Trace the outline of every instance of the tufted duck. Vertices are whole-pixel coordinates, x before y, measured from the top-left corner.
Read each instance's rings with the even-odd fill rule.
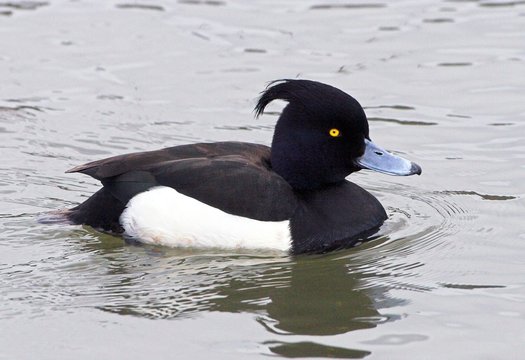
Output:
[[[67,172],[81,172],[101,181],[103,187],[80,205],[62,212],[72,223],[89,225],[104,231],[110,231],[144,243],[183,247],[260,248],[284,250],[291,253],[322,252],[355,245],[360,239],[375,232],[388,216],[376,197],[344,178],[353,172],[369,169],[392,175],[421,174],[421,168],[416,164],[387,152],[370,140],[367,118],[360,104],[351,96],[332,86],[309,80],[279,80],[271,83],[262,94],[255,108],[256,117],[261,115],[268,104],[277,98],[288,102],[277,122],[271,148],[259,144],[236,142],[203,143],[177,146],[159,150],[121,155],[75,167]]]

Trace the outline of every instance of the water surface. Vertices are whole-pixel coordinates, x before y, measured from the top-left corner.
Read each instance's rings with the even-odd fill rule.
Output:
[[[525,227],[524,223],[525,169],[525,4],[521,1],[209,1],[64,1],[0,3],[0,154],[0,359],[79,359],[208,358],[317,357],[387,359],[518,359],[525,356]],[[125,244],[122,240],[81,226],[40,225],[35,220],[38,213],[78,205],[99,187],[95,180],[79,174],[64,174],[65,170],[85,162],[114,155],[200,141],[240,140],[269,144],[282,103],[272,104],[265,115],[255,121],[252,110],[258,94],[271,79],[299,77],[326,82],[352,93],[366,109],[374,141],[423,165],[422,177],[398,178],[363,171],[349,178],[375,194],[385,206],[390,218],[373,240],[356,248],[324,255],[291,257],[278,253],[182,250]]]

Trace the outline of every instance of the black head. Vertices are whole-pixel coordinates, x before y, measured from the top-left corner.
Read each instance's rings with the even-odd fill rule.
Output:
[[[261,96],[255,109],[257,117],[262,113],[267,104],[276,99],[284,100],[288,102],[277,122],[272,143],[271,156],[271,164],[273,169],[297,189],[315,189],[328,184],[340,182],[351,173],[362,169],[354,161],[365,153],[365,139],[369,139],[369,131],[367,119],[362,107],[353,97],[334,87],[314,81],[304,80],[280,80],[271,83]]]

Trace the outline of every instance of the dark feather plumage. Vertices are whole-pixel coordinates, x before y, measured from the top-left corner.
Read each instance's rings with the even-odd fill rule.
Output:
[[[184,194],[229,213],[263,221],[278,221],[290,218],[296,206],[295,196],[290,185],[271,170],[269,159],[270,151],[268,147],[262,145],[234,142],[221,142],[184,145],[148,152],[135,153],[117,156],[75,167],[67,172],[80,172],[91,176],[101,181],[104,186],[104,191],[71,210],[70,219],[77,223],[84,223],[106,230],[112,230],[113,224],[131,197],[154,186],[169,186]],[[105,205],[110,201],[109,196],[116,205],[103,207],[105,213],[116,212],[113,216],[107,215],[100,219],[91,219],[87,214],[98,213],[101,205],[98,200],[103,199]]]
[[[86,224],[108,231],[122,232],[119,218],[129,200],[138,194],[156,186],[172,187],[179,192],[228,213],[260,221],[276,221],[289,220],[293,242],[291,250],[295,253],[327,251],[335,248],[352,246],[360,236],[375,231],[386,218],[386,213],[377,199],[360,187],[345,180],[346,176],[361,169],[354,161],[364,153],[365,139],[369,139],[368,124],[363,109],[353,97],[334,87],[313,81],[284,79],[271,82],[261,95],[254,109],[256,117],[262,115],[267,105],[274,100],[283,100],[288,102],[277,122],[271,148],[263,145],[235,142],[204,143],[178,146],[152,151],[121,155],[80,165],[66,172],[80,172],[101,181],[104,187],[83,203],[64,213],[73,223]],[[329,134],[335,128],[340,136],[334,137]]]

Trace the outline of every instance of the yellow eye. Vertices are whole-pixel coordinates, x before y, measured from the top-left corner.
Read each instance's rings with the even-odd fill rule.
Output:
[[[329,131],[329,135],[333,137],[337,137],[341,136],[340,130],[336,128],[331,128]]]

